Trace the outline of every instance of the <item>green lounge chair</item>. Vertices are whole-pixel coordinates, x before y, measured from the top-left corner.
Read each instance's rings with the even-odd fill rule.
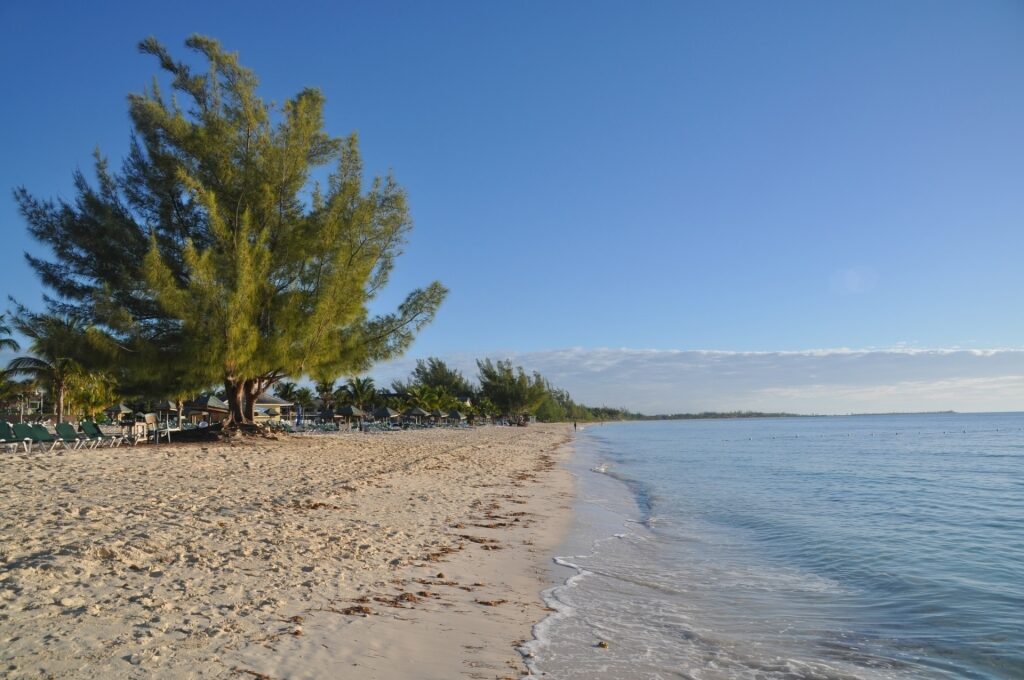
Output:
[[[7,447],[9,451],[16,451],[18,447],[26,443],[20,438],[15,436],[9,423],[5,421],[0,421],[0,445]]]
[[[18,440],[22,442],[25,447],[25,452],[30,452],[35,442],[31,429],[28,424],[22,423],[16,423],[12,426],[14,437]]]
[[[73,426],[67,423],[61,422],[55,426],[57,437],[64,441],[65,446],[71,446],[76,449],[80,448],[86,444],[88,441],[77,433]]]
[[[85,435],[94,443],[94,447],[98,446],[103,443],[107,443],[114,448],[118,446],[127,439],[122,435],[116,435],[106,434],[101,431],[96,423],[89,421],[82,421],[80,425]]]
[[[50,445],[48,451],[52,451],[59,444],[67,448],[67,443],[62,439],[54,437],[43,425],[38,423],[32,425],[30,430],[33,442],[39,444],[41,450],[46,444]]]
[[[87,421],[81,421],[79,424],[79,435],[83,441],[83,445],[89,448],[96,448],[107,440],[100,431],[93,435],[88,426],[92,424]]]

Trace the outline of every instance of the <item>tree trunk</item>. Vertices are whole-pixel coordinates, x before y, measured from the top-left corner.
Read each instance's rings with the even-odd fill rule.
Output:
[[[224,423],[225,427],[237,427],[245,423],[245,419],[243,411],[244,393],[244,382],[231,378],[225,377],[224,384],[229,409],[228,416]]]
[[[225,426],[253,425],[255,421],[255,405],[258,398],[272,385],[281,378],[276,373],[243,380],[239,380],[232,378],[226,378],[224,383],[229,407],[229,416]]]
[[[261,394],[260,385],[260,381],[252,379],[244,380],[243,394],[245,398],[243,411],[245,418],[245,422],[250,424],[255,422],[255,404],[256,400]]]

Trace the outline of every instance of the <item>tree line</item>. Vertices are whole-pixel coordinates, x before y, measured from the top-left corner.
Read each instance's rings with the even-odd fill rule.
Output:
[[[384,407],[400,410],[417,407],[429,412],[439,410],[446,413],[455,410],[471,415],[512,419],[534,416],[542,422],[575,420],[588,421],[601,416],[594,410],[575,404],[566,391],[555,388],[538,372],[528,373],[508,360],[478,359],[476,381],[472,382],[460,371],[449,366],[441,358],[418,359],[408,378],[393,380],[389,386],[378,388],[372,378],[354,377],[339,387],[332,381],[315,383],[313,387],[301,387],[290,381],[280,382],[275,389],[275,395],[308,409],[317,405],[324,410],[352,404],[362,410]]]

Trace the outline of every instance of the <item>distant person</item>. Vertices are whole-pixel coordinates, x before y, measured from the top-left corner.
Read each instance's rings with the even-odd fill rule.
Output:
[[[575,420],[573,424],[574,430],[574,432],[577,431],[577,425],[576,421]]]

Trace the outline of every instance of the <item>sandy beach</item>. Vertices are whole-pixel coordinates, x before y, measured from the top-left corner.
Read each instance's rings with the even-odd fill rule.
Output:
[[[537,425],[524,428],[441,429],[379,434],[301,435],[209,445],[165,445],[1,456],[0,535],[0,673],[6,677],[516,678],[526,672],[515,646],[546,613],[538,594],[549,578],[549,556],[569,526],[572,477],[556,463],[569,452],[570,427]]]

